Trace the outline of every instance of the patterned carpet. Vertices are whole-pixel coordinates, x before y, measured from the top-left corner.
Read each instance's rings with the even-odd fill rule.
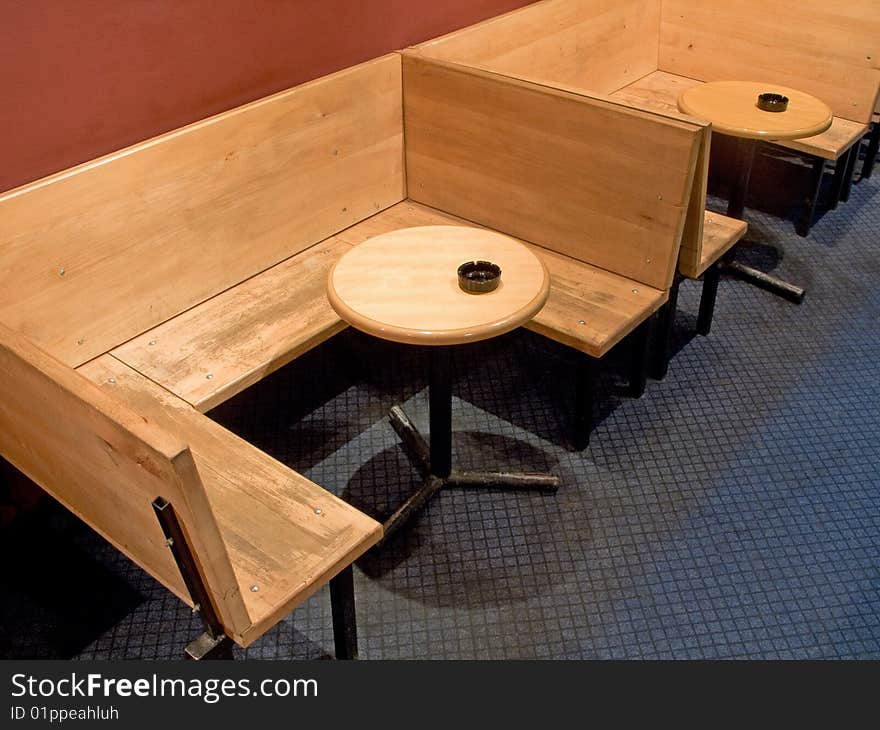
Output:
[[[355,570],[361,658],[880,658],[880,229],[880,177],[855,184],[850,202],[820,218],[808,239],[797,238],[790,219],[749,208],[750,242],[739,256],[808,288],[801,307],[735,280],[722,280],[712,334],[706,339],[693,335],[700,287],[689,280],[682,285],[674,355],[667,378],[635,401],[624,396],[624,361],[614,352],[603,365],[591,447],[579,454],[568,449],[574,363],[567,349],[524,331],[455,351],[455,459],[460,466],[551,469],[564,480],[557,495],[446,490],[388,544],[359,561]],[[423,351],[374,341],[349,330],[211,413],[215,419],[345,499],[375,515],[387,514],[416,485],[416,477],[384,415],[399,402],[425,431],[427,412]],[[7,657],[176,658],[201,626],[182,603],[61,508],[51,503],[0,532],[4,569],[0,578],[0,654]],[[333,654],[329,599],[324,589],[239,657],[318,659]]]

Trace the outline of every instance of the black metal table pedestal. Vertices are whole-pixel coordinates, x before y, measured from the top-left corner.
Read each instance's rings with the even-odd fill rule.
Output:
[[[731,190],[727,212],[728,217],[743,220],[745,203],[758,140],[738,138],[737,142],[735,179]],[[725,261],[720,263],[723,271],[732,273],[738,278],[799,304],[805,295],[804,289],[761,271],[735,261]]]
[[[411,517],[421,509],[433,495],[443,488],[453,487],[527,490],[551,493],[558,489],[559,478],[551,474],[456,471],[452,469],[452,402],[451,355],[449,346],[430,346],[429,393],[430,445],[426,441],[400,407],[394,405],[389,414],[390,422],[402,441],[409,457],[418,468],[424,481],[421,487],[413,494],[385,521],[383,542]]]

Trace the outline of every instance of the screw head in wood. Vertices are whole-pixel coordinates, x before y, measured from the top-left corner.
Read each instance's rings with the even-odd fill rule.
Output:
[[[250,591],[255,593],[259,591],[259,586],[255,584],[250,587]]]
[[[314,510],[314,512],[317,516],[318,515],[322,514],[322,510],[320,507],[316,507]]]
[[[110,377],[107,381],[111,384],[115,384],[116,383],[116,379],[114,377]]]
[[[213,378],[213,374],[212,373],[208,373],[205,378],[209,380]]]

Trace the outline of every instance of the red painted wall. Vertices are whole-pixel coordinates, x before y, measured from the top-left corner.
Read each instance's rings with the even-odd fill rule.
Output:
[[[0,0],[0,191],[5,190],[279,90],[527,4],[527,0]]]

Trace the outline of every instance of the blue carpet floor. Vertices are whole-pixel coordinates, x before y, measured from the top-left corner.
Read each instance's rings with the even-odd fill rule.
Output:
[[[668,376],[635,401],[625,396],[623,353],[612,353],[602,367],[593,442],[582,454],[567,448],[574,371],[568,350],[525,331],[456,351],[455,458],[460,466],[553,469],[564,481],[557,495],[444,491],[397,537],[359,561],[355,570],[361,658],[880,658],[880,177],[856,183],[849,202],[819,219],[808,239],[797,238],[791,221],[749,208],[751,231],[740,257],[807,287],[806,300],[798,307],[736,280],[722,280],[712,334],[694,336],[700,284],[684,281],[675,328],[675,353]],[[425,430],[427,409],[422,351],[373,341],[350,330],[212,412],[213,418],[372,515],[386,515],[416,484],[416,477],[384,416],[399,401]],[[3,536],[4,555],[23,555],[24,566],[4,570],[0,654],[19,657],[175,658],[200,629],[197,619],[178,600],[61,509],[50,505],[23,519]],[[332,654],[329,596],[324,589],[239,657],[316,658]],[[30,549],[36,529],[51,535],[52,549]],[[66,546],[66,561],[58,563],[58,546]]]

